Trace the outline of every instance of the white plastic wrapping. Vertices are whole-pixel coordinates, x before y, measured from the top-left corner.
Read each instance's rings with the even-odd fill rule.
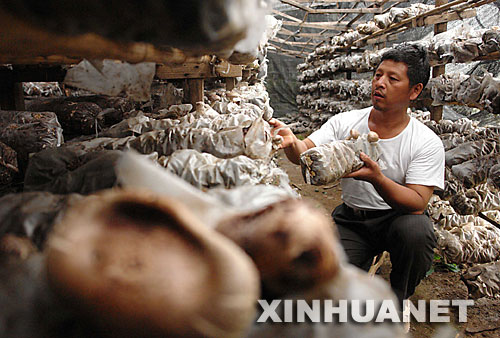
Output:
[[[98,94],[102,94],[112,96],[117,96],[121,93],[125,93],[131,98],[137,101],[148,101],[151,95],[150,90],[153,79],[156,69],[156,63],[146,62],[132,65],[125,62],[121,62],[108,60],[98,61],[91,61],[83,60],[80,64],[68,70],[64,82],[71,86],[91,91]]]
[[[335,182],[347,174],[357,170],[363,166],[364,162],[360,160],[359,155],[362,151],[366,154],[374,161],[378,161],[380,157],[380,149],[377,142],[379,138],[371,142],[368,139],[369,134],[365,134],[353,140],[343,140],[324,144],[310,149],[302,153],[300,159],[303,176],[306,183],[316,185],[323,185]]]

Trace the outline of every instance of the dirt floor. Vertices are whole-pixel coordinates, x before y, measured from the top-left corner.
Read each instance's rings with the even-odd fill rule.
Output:
[[[474,306],[469,306],[467,313],[467,323],[458,323],[458,307],[451,307],[450,318],[456,334],[455,338],[468,337],[500,337],[500,300],[485,298],[476,299]],[[341,203],[341,190],[339,185],[319,186],[313,186],[305,184],[299,167],[289,162],[281,150],[277,157],[278,164],[289,176],[291,185],[298,190],[302,197],[311,201],[329,216],[334,208]],[[467,289],[465,285],[460,279],[460,274],[436,268],[434,272],[424,279],[417,288],[415,293],[410,299],[416,304],[417,300],[444,299],[448,300],[457,299],[467,299]],[[413,321],[410,328],[410,335],[415,338],[423,338],[432,337],[437,338],[439,325],[451,325],[449,324],[440,324],[420,323]],[[391,267],[389,258],[382,265],[379,275],[388,281]]]

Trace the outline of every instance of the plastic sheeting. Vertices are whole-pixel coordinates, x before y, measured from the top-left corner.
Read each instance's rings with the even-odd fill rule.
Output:
[[[148,62],[132,65],[125,62],[121,62],[108,60],[90,62],[84,59],[76,66],[69,69],[66,74],[64,81],[65,84],[96,93],[111,96],[119,96],[122,92],[132,99],[138,101],[146,101],[150,100],[151,96],[150,88],[156,71],[156,64]]]
[[[343,140],[324,144],[310,149],[302,153],[300,159],[303,177],[306,183],[316,185],[323,185],[337,181],[345,175],[357,170],[363,166],[364,162],[359,159],[359,155],[362,151],[369,156],[373,161],[378,161],[380,157],[380,149],[377,142],[378,138],[372,142],[368,141],[368,134],[365,134],[353,140]]]

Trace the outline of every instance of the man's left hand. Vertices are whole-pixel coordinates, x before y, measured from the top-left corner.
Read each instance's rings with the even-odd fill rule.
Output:
[[[379,166],[377,162],[373,161],[369,156],[362,152],[360,154],[360,159],[364,162],[364,166],[360,168],[360,169],[343,177],[346,178],[354,178],[354,179],[367,181],[373,184],[374,183],[380,180],[384,177]]]

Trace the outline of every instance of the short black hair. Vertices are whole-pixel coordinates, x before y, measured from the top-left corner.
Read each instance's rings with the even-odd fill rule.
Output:
[[[420,83],[425,87],[429,80],[430,76],[430,66],[427,51],[424,47],[417,44],[402,43],[383,53],[379,66],[384,60],[391,60],[397,62],[403,62],[408,66],[407,75],[409,79],[410,87]]]

